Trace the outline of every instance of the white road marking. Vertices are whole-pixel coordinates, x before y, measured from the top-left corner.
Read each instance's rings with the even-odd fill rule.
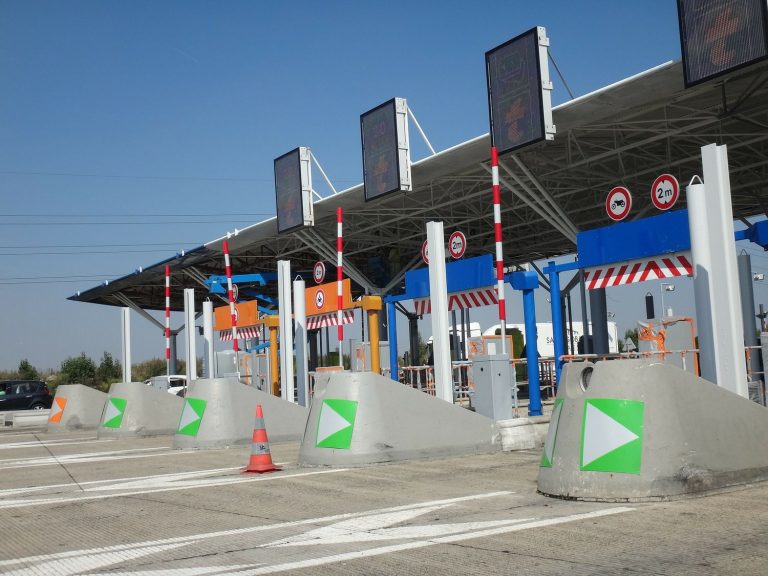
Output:
[[[633,510],[633,508],[617,507],[593,512],[533,521],[472,532],[468,532],[425,540],[344,553],[262,567],[251,570],[236,572],[242,576],[255,576],[319,566],[338,562],[358,559],[427,547],[439,544],[445,544],[529,529],[546,527],[569,522],[594,518],[621,513]],[[132,572],[111,572],[107,574],[95,574],[92,576],[137,576],[142,573]],[[176,570],[173,576],[188,576],[181,570]]]
[[[11,569],[5,572],[8,576],[73,576],[87,571],[92,576],[203,576],[224,575],[257,576],[354,560],[530,529],[543,528],[559,524],[608,516],[634,510],[627,507],[606,508],[584,513],[540,519],[509,518],[495,521],[411,526],[390,529],[392,538],[416,540],[371,548],[284,562],[274,561],[274,556],[285,544],[285,540],[249,549],[256,556],[253,563],[210,566],[178,566],[186,561],[198,562],[198,557],[185,551],[180,559],[149,560],[148,556],[178,549],[187,546],[205,546],[206,558],[216,558],[218,549],[204,541],[222,537],[219,554],[223,557],[232,549],[235,536],[246,536],[242,541],[250,542],[249,534],[300,526],[311,526],[309,531],[293,539],[294,545],[313,544],[305,536],[319,533],[316,524],[335,522],[336,535],[325,540],[324,544],[369,543],[371,534],[384,535],[385,526],[410,520],[420,515],[428,514],[456,503],[511,495],[511,492],[497,492],[356,513],[346,514],[175,538],[37,556],[0,562],[0,567]],[[260,549],[262,556],[272,560],[271,564],[263,563],[264,558],[258,558]],[[114,567],[126,564],[134,567],[127,570]],[[244,550],[239,550],[237,559],[242,561]],[[169,568],[151,568],[158,563]],[[338,540],[339,532],[346,532],[346,536]],[[307,550],[318,550],[313,545]],[[99,569],[107,572],[93,573]]]
[[[62,455],[54,457],[34,457],[18,459],[6,459],[0,460],[0,469],[6,470],[65,464],[77,464],[141,458],[163,456],[186,454],[194,453],[194,451],[182,450],[169,451],[166,447],[158,447],[154,448],[136,449],[118,451],[72,454]],[[166,452],[158,452],[162,450]]]
[[[16,495],[27,494],[44,491],[48,493],[63,492],[74,490],[82,492],[84,488],[95,487],[114,486],[123,483],[146,481],[153,478],[165,480],[176,478],[187,478],[195,476],[208,476],[219,473],[223,473],[241,469],[243,467],[227,467],[229,468],[210,469],[198,471],[153,475],[102,480],[96,480],[80,482],[76,484],[72,482],[62,484],[46,485],[9,489],[5,489],[0,492],[0,501],[5,497],[9,495]]]
[[[372,515],[340,522],[306,532],[295,537],[279,540],[261,547],[281,547],[315,545],[333,545],[341,543],[366,542],[400,539],[429,538],[481,530],[533,520],[532,518],[461,523],[407,526],[395,528],[384,528],[395,524],[412,520],[419,516],[446,508],[453,504],[445,504],[429,507]]]
[[[74,440],[68,439],[46,440],[35,441],[15,442],[12,443],[0,444],[0,450],[11,449],[15,449],[40,446],[50,446],[75,445],[108,442],[114,442],[114,439],[98,439],[95,438],[91,439]]]
[[[167,481],[164,487],[150,488],[139,490],[126,490],[109,494],[92,495],[91,492],[96,491],[108,490],[109,488],[100,488],[81,491],[70,497],[16,499],[0,500],[0,509],[4,509],[75,502],[104,499],[188,489],[264,481],[288,479],[299,477],[342,472],[347,469],[333,469],[331,470],[321,470],[291,474],[277,474],[269,476],[244,476],[240,475],[219,477],[194,481],[181,482],[170,485]]]
[[[78,550],[0,561],[0,568],[23,566],[19,570],[3,573],[14,576],[39,575],[48,576],[53,573],[59,576],[68,576],[77,574],[87,569],[81,563],[83,559],[102,555],[113,554],[123,559],[128,551],[168,546],[172,548],[178,546],[197,544],[216,538],[225,538],[229,541],[236,536],[249,535],[262,532],[309,525],[314,526],[318,524],[368,516],[372,513],[376,514],[426,508],[434,506],[480,500],[489,498],[513,495],[513,492],[502,491],[434,501],[392,507],[369,511],[339,514],[323,517],[283,522],[257,526],[142,542],[89,549]],[[193,576],[194,572],[177,569],[178,573],[187,576]],[[272,478],[287,478],[274,476],[260,478],[266,480]],[[344,470],[343,469],[316,472],[325,473]],[[33,566],[35,571],[23,571]],[[299,474],[286,477],[303,476],[308,474]],[[216,567],[221,571],[229,567]],[[54,563],[56,568],[50,568]]]

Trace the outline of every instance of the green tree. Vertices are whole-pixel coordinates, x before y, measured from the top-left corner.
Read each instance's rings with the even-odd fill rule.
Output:
[[[96,387],[96,366],[93,360],[86,356],[84,352],[80,356],[74,357],[70,357],[63,361],[61,365],[61,383],[78,383],[92,387]]]
[[[36,368],[26,359],[22,359],[19,363],[17,372],[19,379],[26,380],[40,380],[40,375]]]
[[[122,379],[122,367],[120,362],[114,359],[110,353],[105,351],[103,354],[101,361],[96,371],[96,378],[99,383],[108,384],[121,381]]]
[[[165,359],[158,358],[154,358],[137,364],[132,365],[132,380],[137,381],[143,381],[155,376],[166,375],[166,363]]]

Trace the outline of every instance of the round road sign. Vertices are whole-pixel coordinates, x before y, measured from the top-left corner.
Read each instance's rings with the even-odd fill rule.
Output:
[[[662,174],[654,180],[651,190],[651,198],[654,206],[660,210],[664,211],[673,207],[679,197],[679,184],[676,178],[670,174]]]
[[[630,211],[632,203],[631,194],[627,188],[619,186],[612,189],[608,194],[606,198],[605,207],[607,213],[610,218],[615,221],[620,221],[627,217]]]
[[[313,272],[313,277],[316,284],[320,284],[324,282],[326,272],[326,268],[324,262],[319,261],[314,265]]]
[[[454,231],[449,238],[449,253],[453,259],[460,259],[464,254],[466,250],[466,237],[461,231]]]
[[[424,240],[421,251],[422,258],[424,262],[428,265],[429,263],[429,257],[427,240]]]
[[[318,310],[320,310],[323,308],[325,299],[323,290],[318,290],[315,295],[315,304]]]

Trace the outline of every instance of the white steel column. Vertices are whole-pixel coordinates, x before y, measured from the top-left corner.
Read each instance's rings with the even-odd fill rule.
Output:
[[[689,214],[689,223],[694,271],[694,287],[699,337],[701,376],[743,397],[748,397],[740,294],[739,290],[727,154],[726,146],[711,145],[701,147],[704,183],[689,186],[686,191]]]
[[[447,284],[445,264],[445,244],[443,226],[443,222],[428,222],[426,227],[429,258],[429,275],[433,344],[434,373],[437,398],[453,403],[453,391],[452,372],[449,339]]]
[[[297,401],[300,406],[308,406],[309,392],[307,346],[306,312],[305,307],[305,280],[298,279],[293,281],[293,306],[295,326],[295,336],[297,387]]]
[[[203,301],[203,321],[204,353],[204,375],[207,379],[216,377],[215,372],[214,341],[213,318],[214,318],[213,303],[209,300]]]
[[[123,382],[131,382],[132,375],[131,372],[131,347],[130,342],[131,338],[130,319],[130,308],[121,308],[122,347],[122,372]]]
[[[194,289],[184,289],[185,336],[186,354],[186,372],[187,382],[190,383],[197,379],[196,358],[196,341],[195,312],[195,302]]]
[[[279,316],[279,347],[280,369],[281,397],[286,401],[294,402],[294,392],[293,337],[292,322],[291,279],[290,261],[281,260],[277,262],[278,282]]]

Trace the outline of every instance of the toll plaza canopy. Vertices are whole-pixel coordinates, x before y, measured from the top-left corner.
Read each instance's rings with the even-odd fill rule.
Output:
[[[747,217],[768,214],[768,63],[762,62],[688,89],[684,88],[682,63],[669,62],[553,108],[555,140],[500,157],[505,265],[513,265],[574,253],[577,232],[610,224],[604,206],[607,193],[616,185],[626,186],[634,196],[630,221],[654,214],[649,191],[655,178],[664,172],[675,175],[684,189],[693,175],[701,174],[700,147],[712,143],[727,144],[734,216],[746,222]],[[447,234],[456,229],[467,235],[467,257],[494,252],[489,135],[482,135],[412,164],[413,191],[365,203],[362,184],[315,202],[315,225],[279,236],[275,217],[230,234],[229,243],[233,274],[274,273],[277,259],[291,259],[293,274],[311,271],[315,261],[336,262],[336,207],[344,208],[344,274],[352,279],[354,294],[400,292],[405,271],[422,265],[421,250],[427,221],[443,220]],[[153,265],[72,296],[70,300],[159,310],[165,307],[164,266],[170,264],[173,276],[172,309],[183,310],[182,287],[206,287],[195,292],[199,303],[207,297],[206,277],[223,274],[222,237]],[[266,294],[277,295],[275,282],[259,288]],[[678,207],[686,206],[682,189]]]

